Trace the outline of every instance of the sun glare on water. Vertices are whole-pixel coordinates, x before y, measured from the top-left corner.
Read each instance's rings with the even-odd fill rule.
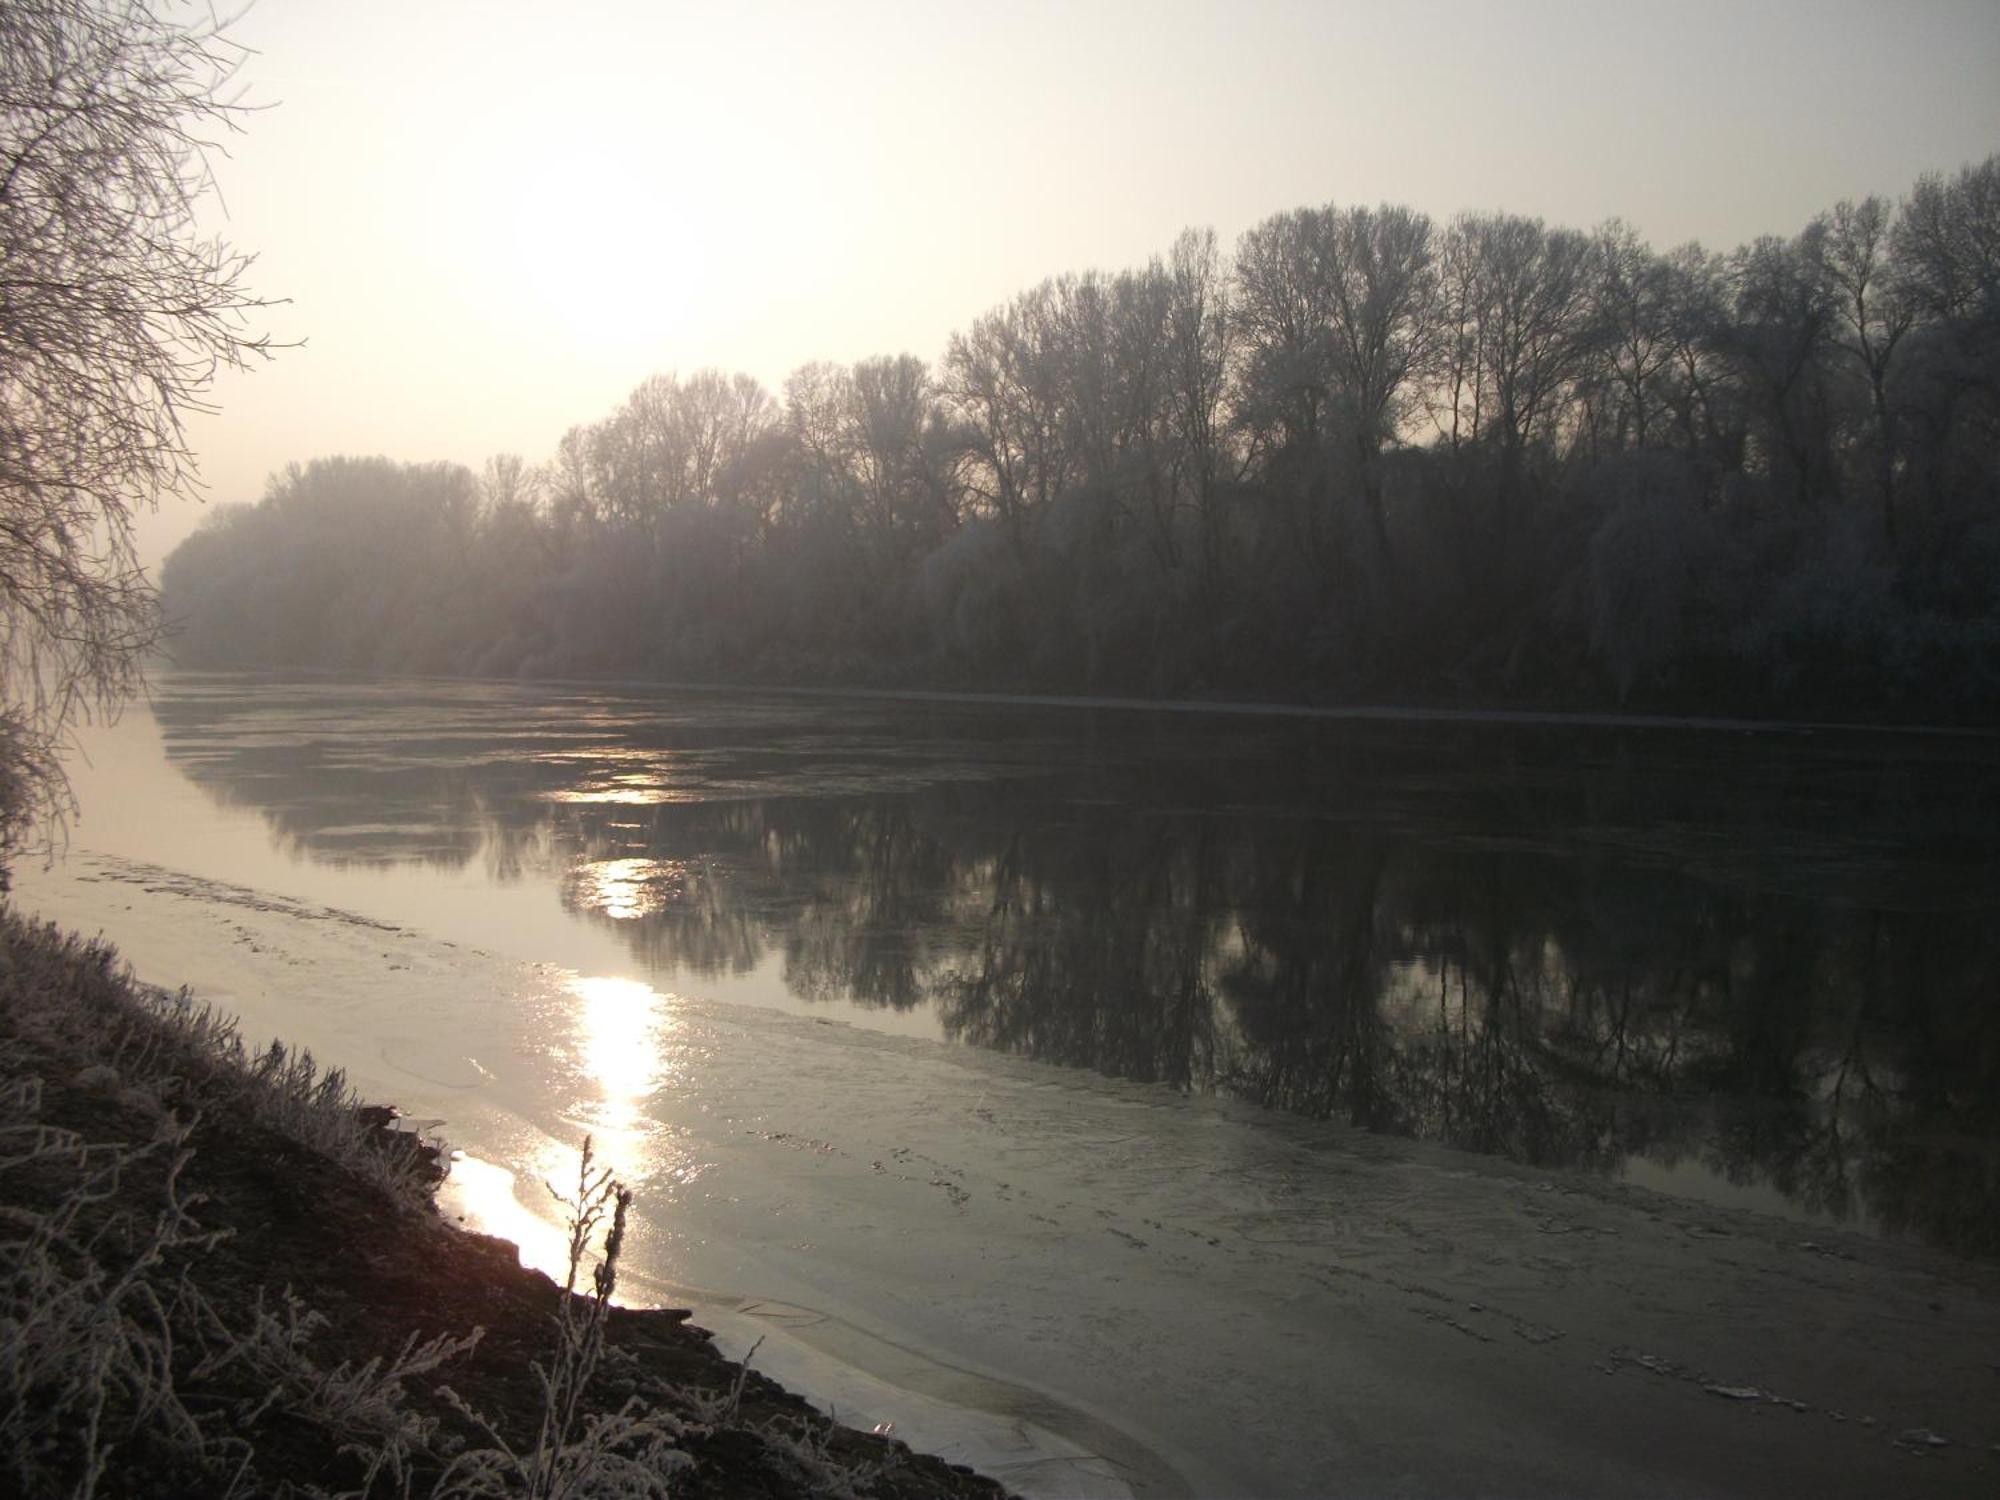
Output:
[[[442,1199],[471,1226],[516,1242],[524,1263],[560,1278],[566,1270],[567,1248],[560,1204],[541,1184],[564,1196],[576,1192],[579,1149],[586,1134],[592,1139],[593,1169],[607,1168],[621,1181],[654,1194],[699,1175],[666,1125],[648,1113],[647,1102],[662,1088],[672,1085],[681,1065],[674,1039],[680,1028],[671,999],[641,981],[607,976],[571,976],[555,994],[560,1004],[548,1013],[549,1025],[569,1030],[563,1054],[570,1061],[573,1094],[562,1115],[573,1130],[561,1138],[543,1135],[513,1167],[466,1155],[456,1157]]]
[[[594,1123],[608,1132],[630,1133],[639,1122],[644,1099],[665,1083],[669,1067],[665,1043],[675,1023],[662,995],[641,981],[610,977],[577,977],[567,987],[581,1004],[577,1013],[581,1063],[601,1094],[593,1109]]]
[[[577,867],[569,876],[578,906],[617,921],[629,921],[662,912],[673,898],[685,891],[686,871],[679,863],[642,858],[622,858],[594,862]],[[623,981],[591,980],[584,983],[627,983]]]

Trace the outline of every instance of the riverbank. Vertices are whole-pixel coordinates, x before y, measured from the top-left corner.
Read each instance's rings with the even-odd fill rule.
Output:
[[[502,1240],[448,1227],[429,1202],[435,1175],[415,1136],[373,1125],[343,1084],[299,1054],[243,1052],[230,1025],[198,1006],[136,986],[110,949],[0,908],[0,1186],[4,1415],[0,1415],[0,1463],[20,1495],[415,1494],[458,1496],[619,1492],[712,1496],[828,1494],[992,1500],[1002,1488],[887,1437],[845,1429],[760,1375],[726,1359],[683,1310],[631,1310],[597,1297],[615,1203],[588,1177],[574,1193],[584,1224],[572,1297]]]

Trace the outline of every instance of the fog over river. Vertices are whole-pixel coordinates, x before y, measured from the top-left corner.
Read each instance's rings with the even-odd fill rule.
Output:
[[[730,1348],[819,1399],[1040,1495],[1971,1493],[2000,1474],[2000,738],[1970,736],[1228,715],[964,702],[173,674],[115,727],[91,732],[67,859],[18,873],[20,904],[117,941],[143,978],[178,984],[347,1069],[363,1092],[432,1118],[460,1151],[446,1209],[553,1259],[553,1203],[536,1179],[570,1177],[585,1133],[636,1190],[633,1295],[693,1306]]]

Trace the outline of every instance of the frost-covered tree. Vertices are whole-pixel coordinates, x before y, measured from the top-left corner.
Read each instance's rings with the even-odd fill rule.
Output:
[[[129,695],[159,627],[153,594],[132,550],[134,515],[195,491],[199,482],[183,428],[189,414],[205,410],[216,374],[268,349],[246,320],[261,304],[244,285],[250,258],[201,231],[196,208],[211,185],[206,155],[218,135],[237,128],[240,106],[224,95],[239,57],[209,10],[143,0],[10,0],[0,7],[0,834],[9,843],[59,818],[70,802],[60,756],[81,715],[114,708]]]
[[[1826,263],[1838,310],[1836,346],[1862,374],[1868,391],[1868,440],[1885,538],[1893,542],[1899,449],[1895,377],[1899,369],[1898,353],[1915,322],[1915,305],[1889,256],[1893,210],[1881,198],[1871,197],[1858,204],[1843,201],[1826,219]]]

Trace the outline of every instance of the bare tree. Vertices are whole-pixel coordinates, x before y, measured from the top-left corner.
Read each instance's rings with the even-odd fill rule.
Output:
[[[1730,399],[1726,366],[1717,349],[1717,330],[1724,324],[1729,300],[1725,259],[1691,242],[1669,251],[1663,259],[1667,337],[1673,355],[1659,385],[1683,449],[1702,458],[1705,467],[1715,468],[1719,453],[1734,450],[1731,434],[1740,424]]]
[[[1479,306],[1483,296],[1477,247],[1464,221],[1448,226],[1438,247],[1437,337],[1432,342],[1426,407],[1440,441],[1455,453],[1463,443],[1476,443],[1480,437],[1485,392],[1484,371],[1479,352]]]
[[[1431,220],[1406,208],[1386,204],[1377,209],[1351,208],[1332,216],[1328,273],[1337,316],[1332,327],[1334,354],[1371,532],[1384,562],[1390,553],[1379,471],[1382,451],[1400,437],[1414,394],[1413,374],[1424,365],[1435,336],[1436,271]]]
[[[855,437],[867,524],[878,538],[908,538],[912,546],[936,536],[938,520],[924,460],[924,438],[936,404],[926,363],[912,355],[865,358],[852,368],[849,387],[850,421]]]
[[[1595,348],[1596,332],[1590,320],[1590,240],[1574,230],[1548,228],[1541,220],[1501,214],[1462,217],[1459,227],[1471,242],[1480,290],[1478,348],[1491,391],[1492,426],[1505,460],[1512,462],[1559,417],[1568,388]],[[1512,470],[1503,470],[1503,487],[1510,482]]]
[[[1075,461],[1069,449],[1062,405],[1063,383],[1056,337],[1060,292],[1052,280],[1023,293],[977,319],[965,334],[953,334],[944,361],[944,389],[964,426],[980,473],[972,488],[1018,549],[1025,545],[1029,517],[1042,512],[1068,485]]]
[[[1331,392],[1334,379],[1328,328],[1335,318],[1323,269],[1327,213],[1313,209],[1298,209],[1271,217],[1242,235],[1235,256],[1235,294],[1232,307],[1244,353],[1240,419],[1257,433],[1261,449],[1293,450],[1317,446],[1330,423]]]
[[[1647,448],[1657,436],[1652,416],[1662,402],[1660,387],[1673,366],[1676,352],[1671,270],[1666,260],[1652,251],[1628,224],[1615,220],[1599,229],[1592,246],[1596,261],[1594,293],[1602,340],[1603,378],[1615,395],[1615,445]]]
[[[242,105],[224,97],[240,56],[210,12],[190,23],[145,0],[10,0],[0,7],[0,839],[10,846],[35,826],[51,831],[72,804],[59,759],[81,717],[114,710],[137,686],[142,659],[159,634],[154,594],[133,553],[132,519],[164,498],[192,497],[200,485],[183,426],[190,413],[205,411],[216,374],[270,349],[246,324],[261,303],[243,285],[251,259],[198,229],[196,206],[212,187],[207,158],[220,135],[237,128]]]
[[[1983,319],[1990,325],[2000,314],[2000,153],[1949,177],[1931,173],[1920,179],[1905,205],[1894,234],[1896,252],[1905,269],[1909,289],[1927,314],[1936,319]]]
[[[1223,533],[1220,498],[1225,482],[1237,476],[1227,472],[1227,395],[1235,362],[1231,308],[1232,268],[1220,251],[1213,229],[1183,231],[1172,247],[1167,272],[1170,289],[1168,314],[1170,403],[1179,445],[1183,486],[1190,491],[1200,530],[1201,586],[1205,600],[1212,607],[1223,583]]]
[[[1764,465],[1775,486],[1787,492],[1802,512],[1829,498],[1836,481],[1831,454],[1832,412],[1831,354],[1840,311],[1837,290],[1828,271],[1826,221],[1816,221],[1792,241],[1766,235],[1734,252],[1730,266],[1734,306],[1722,342],[1743,386]]]
[[[1898,447],[1896,416],[1890,396],[1897,351],[1915,321],[1915,305],[1895,280],[1889,254],[1894,210],[1879,197],[1870,197],[1857,204],[1843,200],[1826,220],[1826,266],[1838,308],[1836,346],[1856,363],[1867,380],[1876,484],[1885,540],[1895,541],[1895,500]]]

